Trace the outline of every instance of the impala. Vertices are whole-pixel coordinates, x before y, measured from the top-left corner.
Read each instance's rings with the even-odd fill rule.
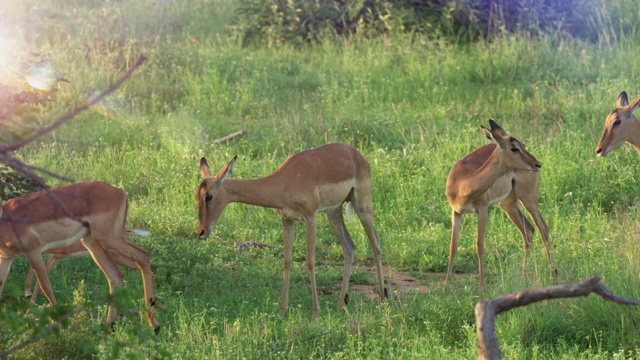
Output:
[[[65,185],[40,192],[26,195],[8,201],[2,205],[0,217],[0,294],[5,284],[13,258],[20,256],[26,257],[35,272],[39,285],[51,304],[55,305],[56,301],[43,259],[41,255],[51,249],[69,246],[80,241],[87,249],[107,278],[111,295],[122,282],[120,271],[109,254],[111,251],[134,262],[141,272],[144,286],[147,320],[157,334],[160,327],[152,307],[156,305],[153,283],[148,251],[141,249],[127,240],[125,225],[128,205],[126,195],[122,190],[101,182],[85,182]],[[112,324],[116,314],[115,304],[110,303],[106,322]]]
[[[613,150],[626,141],[633,145],[636,150],[640,152],[640,121],[633,113],[640,108],[640,97],[638,97],[629,104],[627,93],[623,90],[620,94],[617,100],[616,107],[606,118],[602,135],[596,147],[596,151],[597,155],[602,157],[606,156]]]
[[[199,219],[197,231],[201,237],[205,238],[210,235],[227,204],[237,202],[278,209],[283,227],[284,275],[282,297],[279,314],[283,318],[287,307],[294,236],[294,220],[304,221],[306,232],[306,263],[310,277],[313,306],[312,319],[318,318],[319,308],[315,274],[316,212],[326,212],[332,229],[342,246],[344,258],[344,272],[338,308],[344,308],[348,301],[347,293],[355,248],[344,222],[342,206],[346,201],[348,215],[355,211],[362,224],[371,244],[376,266],[380,298],[381,302],[387,294],[384,285],[381,256],[380,240],[374,227],[373,214],[371,172],[369,163],[355,148],[344,144],[329,144],[295,154],[287,159],[275,172],[263,178],[249,180],[229,179],[237,157],[235,157],[213,177],[204,156],[200,161],[200,170],[204,178],[198,188],[196,194],[199,210]]]
[[[50,272],[59,261],[65,258],[70,258],[90,256],[89,252],[80,241],[66,247],[49,249],[44,253],[49,254],[49,258],[45,266],[47,272]],[[37,283],[32,293],[31,289],[31,284],[34,273],[33,267],[31,268],[25,281],[24,288],[24,296],[27,298],[31,297],[31,302],[34,303],[37,297],[39,287]],[[132,269],[137,269],[137,265],[132,261],[120,255],[112,250],[108,250],[107,253],[109,257],[113,260],[116,265],[126,267]],[[126,232],[143,236],[147,236],[149,234],[136,229],[125,229]],[[122,281],[123,275],[121,271],[118,271],[118,276],[121,282]]]
[[[448,176],[446,186],[446,194],[452,208],[452,229],[448,267],[446,278],[447,285],[452,271],[454,258],[457,251],[463,213],[478,213],[478,223],[476,247],[479,265],[479,275],[481,287],[484,283],[484,269],[483,264],[484,242],[487,221],[488,207],[497,202],[522,234],[526,255],[528,259],[532,241],[533,227],[520,210],[519,201],[532,217],[540,232],[543,244],[546,250],[547,257],[554,279],[556,274],[549,245],[549,230],[539,211],[537,197],[539,182],[539,172],[541,165],[535,157],[526,151],[524,144],[512,137],[494,121],[489,120],[491,129],[482,128],[487,138],[495,143],[477,149],[455,163]]]

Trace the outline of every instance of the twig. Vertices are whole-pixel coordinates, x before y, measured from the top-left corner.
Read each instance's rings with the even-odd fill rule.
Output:
[[[603,299],[622,304],[640,305],[640,300],[616,296],[611,290],[601,283],[600,279],[594,276],[574,285],[568,285],[552,286],[521,291],[478,302],[475,308],[478,341],[479,345],[479,352],[476,360],[483,360],[487,359],[494,360],[502,358],[495,332],[495,317],[501,313],[514,308],[549,299],[566,298],[586,296],[593,292]]]
[[[236,132],[223,137],[215,140],[214,139],[213,144],[221,144],[229,141],[235,138],[246,134],[248,132],[244,130],[240,130]]]
[[[108,88],[92,99],[81,106],[68,113],[55,121],[49,126],[41,129],[32,135],[14,144],[4,146],[0,146],[0,153],[4,154],[16,150],[29,143],[51,132],[81,112],[96,104],[109,94],[119,88],[122,84],[125,81],[132,75],[133,71],[143,64],[147,60],[147,56],[141,55],[131,68],[117,81]]]

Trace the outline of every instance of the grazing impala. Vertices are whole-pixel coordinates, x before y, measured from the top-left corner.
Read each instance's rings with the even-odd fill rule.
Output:
[[[481,287],[484,283],[484,272],[483,263],[484,241],[489,205],[498,203],[522,234],[527,259],[529,255],[534,228],[521,212],[518,202],[522,203],[533,219],[540,232],[554,279],[556,274],[549,245],[549,230],[539,211],[537,197],[541,165],[535,157],[526,151],[523,144],[511,136],[492,120],[489,120],[491,129],[482,128],[487,138],[495,143],[481,147],[455,163],[448,176],[446,187],[446,194],[452,208],[452,230],[448,268],[446,278],[447,285],[452,271],[454,258],[457,251],[463,213],[478,213],[478,223],[476,247],[479,264],[479,275]]]
[[[629,103],[627,94],[624,90],[619,96],[616,103],[617,107],[606,118],[602,135],[599,142],[596,147],[596,151],[597,155],[602,157],[606,156],[612,151],[626,141],[633,145],[636,150],[640,152],[640,121],[633,113],[640,108],[640,97],[637,97],[633,102]]]
[[[329,144],[295,154],[287,159],[275,172],[263,178],[250,180],[228,179],[236,160],[236,156],[213,177],[204,156],[200,162],[200,170],[204,178],[197,190],[196,196],[199,209],[199,221],[197,230],[200,236],[205,238],[211,233],[227,204],[237,202],[277,209],[282,219],[284,246],[284,279],[279,316],[284,317],[288,302],[288,295],[294,236],[294,220],[300,220],[305,223],[306,235],[306,264],[309,271],[313,304],[313,319],[318,319],[319,307],[315,275],[316,212],[326,212],[333,231],[342,245],[344,258],[344,272],[338,308],[344,308],[348,301],[347,292],[354,254],[355,246],[345,226],[342,209],[343,203],[347,202],[347,213],[354,209],[362,224],[371,244],[376,265],[380,298],[381,302],[386,294],[384,286],[381,257],[380,240],[374,228],[370,164],[354,147],[343,144]]]
[[[57,263],[59,261],[65,258],[81,257],[90,256],[89,252],[80,241],[66,247],[49,249],[45,253],[50,255],[45,267],[48,273]],[[25,281],[24,289],[24,296],[28,298],[30,296],[32,304],[36,300],[39,288],[37,283],[32,293],[31,289],[31,284],[34,273],[33,267],[31,268]],[[113,260],[116,265],[126,267],[132,269],[137,269],[137,265],[132,261],[120,255],[112,250],[108,250],[107,253],[109,257]],[[126,232],[144,236],[149,234],[136,229],[125,229]],[[123,277],[122,272],[118,271],[118,276],[121,282]]]
[[[51,304],[55,305],[56,301],[43,259],[41,255],[51,249],[69,246],[79,241],[86,247],[107,278],[111,294],[122,282],[119,270],[107,251],[111,251],[134,262],[142,273],[147,311],[146,316],[149,323],[157,334],[160,326],[151,307],[155,306],[154,289],[148,251],[141,249],[127,240],[125,226],[127,211],[127,198],[122,190],[101,182],[86,182],[66,185],[12,199],[3,204],[0,213],[0,293],[5,285],[13,258],[17,256],[25,256],[34,270],[40,287]],[[117,312],[113,302],[109,307],[107,322],[112,324]]]

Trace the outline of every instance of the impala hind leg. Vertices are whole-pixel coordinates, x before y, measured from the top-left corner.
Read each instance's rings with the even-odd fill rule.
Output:
[[[348,290],[353,261],[355,250],[355,246],[348,232],[344,222],[342,208],[341,206],[327,212],[327,216],[329,220],[332,230],[340,242],[343,250],[344,264],[343,278],[338,305],[339,309],[344,309],[348,303]]]
[[[81,241],[89,251],[92,257],[96,263],[103,272],[107,279],[109,286],[109,292],[113,297],[115,288],[120,287],[122,283],[122,277],[119,276],[119,271],[116,266],[99,243],[92,238],[88,236]],[[117,315],[116,308],[114,303],[110,303],[109,306],[107,318],[107,322],[112,328],[115,324],[114,320]]]
[[[288,219],[282,218],[283,230],[283,251],[284,255],[283,259],[284,267],[283,279],[282,298],[279,311],[279,316],[284,318],[288,305],[288,297],[290,282],[290,273],[293,260],[292,261],[293,253],[294,227],[293,221]]]
[[[373,205],[371,199],[371,191],[368,187],[363,190],[355,189],[354,194],[351,198],[351,203],[365,231],[370,242],[375,262],[378,281],[378,291],[381,303],[384,299],[389,297],[389,293],[384,284],[384,278],[382,265],[381,242],[374,225],[373,216]]]
[[[454,260],[458,249],[458,244],[461,227],[462,219],[462,214],[452,210],[452,231],[451,236],[449,256],[447,272],[445,279],[445,286],[448,287],[450,277],[452,273]]]

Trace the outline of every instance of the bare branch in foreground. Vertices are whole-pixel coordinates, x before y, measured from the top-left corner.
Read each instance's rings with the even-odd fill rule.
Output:
[[[131,68],[118,80],[91,100],[63,116],[55,121],[49,126],[45,127],[28,137],[20,141],[10,145],[0,146],[0,153],[4,154],[16,150],[29,143],[51,132],[81,112],[96,104],[109,94],[119,88],[122,84],[125,81],[132,75],[133,71],[143,64],[147,60],[147,56],[141,55]]]
[[[244,130],[240,130],[236,132],[223,137],[215,140],[214,139],[213,144],[221,144],[229,141],[235,138],[246,134],[248,132]]]
[[[640,300],[616,296],[611,290],[601,283],[600,279],[594,276],[573,285],[566,285],[552,286],[521,291],[478,302],[475,308],[478,341],[479,345],[479,352],[476,360],[494,360],[502,358],[495,332],[495,317],[501,313],[514,308],[549,299],[566,298],[586,296],[593,292],[603,299],[622,304],[640,305]]]

